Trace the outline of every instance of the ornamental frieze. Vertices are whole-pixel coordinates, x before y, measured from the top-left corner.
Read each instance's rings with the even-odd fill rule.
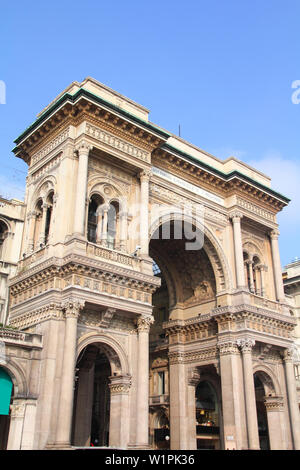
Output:
[[[62,143],[69,137],[70,133],[70,127],[68,127],[65,129],[49,142],[39,151],[32,156],[31,161],[31,166],[32,166],[36,163],[42,160],[45,155],[47,155]]]
[[[130,143],[110,133],[88,123],[87,122],[85,130],[86,134],[90,136],[96,140],[107,146],[120,151],[145,162],[150,163],[151,159],[150,153],[145,151]]]

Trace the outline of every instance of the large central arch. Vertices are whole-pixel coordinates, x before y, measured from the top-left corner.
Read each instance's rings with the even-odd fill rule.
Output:
[[[229,291],[233,286],[231,271],[229,267],[228,262],[222,247],[216,237],[208,227],[203,224],[203,220],[199,220],[197,217],[186,214],[183,216],[182,212],[178,210],[178,212],[165,212],[161,215],[157,216],[151,223],[149,230],[149,236],[150,244],[155,233],[165,224],[170,224],[175,221],[180,221],[184,220],[184,222],[191,225],[195,229],[203,234],[203,248],[207,255],[212,266],[215,275],[217,294],[219,294],[225,291]]]

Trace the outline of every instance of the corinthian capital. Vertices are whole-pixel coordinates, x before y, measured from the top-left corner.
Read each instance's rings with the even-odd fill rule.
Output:
[[[88,154],[91,149],[92,149],[92,145],[90,145],[87,141],[83,140],[82,140],[75,146],[75,150],[79,155],[82,154]]]
[[[238,347],[242,350],[243,354],[245,352],[251,352],[255,344],[255,341],[251,338],[241,338],[243,339],[238,339],[237,342]]]
[[[146,170],[142,170],[139,174],[139,175],[141,182],[146,181],[146,182],[149,181],[152,175],[152,174],[151,170],[145,169]]]
[[[65,311],[65,315],[67,319],[69,317],[78,318],[80,311],[84,308],[85,302],[80,300],[76,300],[70,299],[63,302],[62,306]]]
[[[243,216],[242,212],[241,212],[237,210],[230,212],[230,215],[229,215],[233,222],[240,222],[240,221],[243,217]]]
[[[270,234],[270,238],[276,240],[278,239],[280,233],[279,230],[275,229],[271,231]]]
[[[137,320],[137,328],[139,332],[149,332],[151,324],[155,321],[154,320],[153,316],[142,315],[141,314]]]

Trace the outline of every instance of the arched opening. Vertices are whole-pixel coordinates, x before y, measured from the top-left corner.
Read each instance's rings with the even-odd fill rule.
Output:
[[[50,192],[47,198],[46,205],[46,213],[45,232],[45,244],[47,244],[49,240],[50,231],[51,223],[52,216],[53,212],[54,192]]]
[[[167,416],[164,411],[158,411],[155,416],[154,419],[154,443],[153,448],[158,449],[169,449],[170,447],[170,437],[169,420]]]
[[[0,367],[0,450],[5,450],[7,447],[10,423],[10,406],[13,394],[13,384],[11,378],[4,368]]]
[[[196,425],[197,445],[197,449],[220,449],[220,444],[219,407],[216,391],[209,381],[201,381],[196,388]]]
[[[100,234],[101,226],[98,227],[98,225],[101,224],[101,216],[98,209],[104,202],[103,198],[97,194],[93,194],[91,198],[89,203],[88,214],[87,235],[88,241],[95,243],[97,242],[97,238],[99,238]],[[97,234],[97,227],[99,232]]]
[[[5,240],[7,236],[8,232],[8,227],[5,222],[1,221],[0,222],[0,259],[3,259],[4,257],[4,252]]]
[[[73,424],[72,441],[74,446],[109,446],[110,410],[110,379],[112,372],[110,362],[104,347],[100,343],[87,346],[79,356],[76,367],[77,377],[74,395],[74,405]]]
[[[33,245],[34,249],[36,249],[40,248],[40,240],[42,223],[43,207],[43,203],[42,199],[39,199],[36,204],[35,207],[35,217],[34,234]]]
[[[255,393],[256,403],[257,419],[258,425],[259,441],[261,450],[269,450],[270,448],[269,436],[268,423],[267,413],[264,400],[266,395],[264,386],[262,381],[258,373],[254,373],[254,378]]]
[[[185,221],[173,219],[161,224],[154,232],[150,242],[149,253],[153,261],[153,274],[161,279],[161,285],[152,296],[152,300],[154,321],[150,329],[150,348],[149,355],[151,367],[150,374],[150,405],[152,410],[162,406],[169,410],[170,404],[170,393],[177,382],[185,379],[176,376],[178,368],[170,366],[168,357],[169,345],[164,323],[174,320],[188,320],[208,313],[217,306],[216,298],[217,286],[215,271],[219,275],[218,286],[220,292],[223,287],[224,277],[217,254],[213,250],[213,245],[210,240],[191,223]],[[219,429],[218,407],[216,397],[214,401],[215,418],[215,425],[209,427],[203,423],[198,425],[198,431],[202,431],[197,440],[200,447],[219,448],[220,442]],[[171,412],[170,432],[174,437],[174,421]],[[155,435],[155,429],[150,429],[150,434]],[[158,432],[162,436],[165,431]],[[195,417],[192,424],[195,424]],[[182,399],[179,395],[178,400]]]

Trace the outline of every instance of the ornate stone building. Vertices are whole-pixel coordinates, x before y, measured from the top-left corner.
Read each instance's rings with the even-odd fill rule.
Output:
[[[0,197],[0,324],[5,324],[7,319],[8,311],[8,279],[16,273],[17,265],[20,258],[20,249],[21,245],[25,210],[25,206],[23,202],[15,199],[9,200]]]
[[[299,419],[292,359],[294,319],[285,300],[281,273],[276,214],[288,204],[288,199],[272,190],[269,178],[234,158],[222,161],[162,129],[148,120],[148,110],[89,77],[81,83],[74,82],[37,116],[36,120],[15,142],[15,155],[27,162],[26,213],[20,261],[16,275],[10,282],[10,329],[2,332],[4,351],[1,369],[11,382],[11,409],[7,448],[41,449],[96,445],[127,448],[216,449],[300,449]]]

